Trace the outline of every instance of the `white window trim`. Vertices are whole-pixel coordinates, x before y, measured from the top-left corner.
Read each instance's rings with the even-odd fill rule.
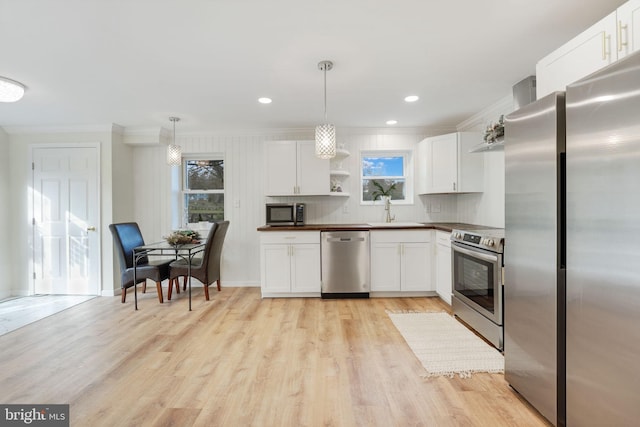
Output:
[[[363,157],[403,157],[403,167],[405,183],[405,200],[393,200],[391,204],[398,205],[414,205],[414,199],[413,150],[374,150],[360,150],[359,173],[359,194],[360,204],[366,206],[380,205],[382,203],[380,200],[374,201],[364,201],[362,192],[364,176],[363,167]],[[395,179],[395,176],[377,176],[376,179]]]
[[[180,203],[182,215],[182,222],[187,223],[187,215],[185,203],[185,196],[188,194],[225,194],[225,191],[227,183],[227,166],[224,155],[223,153],[209,153],[205,154],[193,154],[183,155],[181,168]],[[220,160],[224,161],[224,189],[204,190],[192,190],[186,188],[187,176],[187,171],[186,162],[192,160],[209,160],[213,161]],[[224,216],[226,219],[227,209],[227,201],[225,196],[224,211]]]

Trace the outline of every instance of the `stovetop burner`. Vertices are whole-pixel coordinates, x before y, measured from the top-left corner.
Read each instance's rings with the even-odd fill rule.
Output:
[[[470,230],[459,230],[453,229],[451,236],[451,240],[457,242],[476,247],[494,252],[500,253],[504,253],[504,238],[505,234],[504,229],[492,229]]]

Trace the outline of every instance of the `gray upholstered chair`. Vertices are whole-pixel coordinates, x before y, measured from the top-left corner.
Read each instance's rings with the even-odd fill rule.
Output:
[[[124,303],[126,299],[126,290],[134,285],[133,280],[134,273],[133,262],[133,249],[144,244],[144,240],[137,223],[133,222],[119,223],[109,225],[119,257],[121,276],[121,281],[122,295],[121,302]],[[146,279],[153,280],[156,284],[159,302],[163,304],[163,294],[161,284],[162,281],[169,278],[169,264],[174,260],[155,260],[151,262],[146,256],[138,260],[136,271],[136,283],[144,283],[143,292],[146,291]]]
[[[220,272],[221,258],[222,248],[229,224],[229,221],[221,221],[213,223],[209,232],[202,257],[197,256],[192,260],[191,267],[191,277],[199,280],[204,285],[205,297],[209,301],[209,293],[208,288],[212,283],[217,282],[217,290],[221,291]],[[170,263],[169,278],[170,280],[168,293],[167,297],[170,301],[174,282],[178,292],[179,290],[178,278],[183,276],[183,288],[185,290],[189,272],[187,260],[180,259]]]

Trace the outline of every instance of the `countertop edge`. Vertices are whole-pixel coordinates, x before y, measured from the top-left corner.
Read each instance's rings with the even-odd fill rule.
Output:
[[[426,222],[419,226],[378,227],[367,224],[309,224],[302,226],[273,226],[265,225],[257,228],[257,231],[262,232],[302,231],[344,231],[353,230],[357,231],[370,230],[396,230],[419,229],[434,229],[440,231],[450,232],[454,229],[467,230],[490,229],[495,229],[499,228],[474,224],[462,223],[430,223]]]

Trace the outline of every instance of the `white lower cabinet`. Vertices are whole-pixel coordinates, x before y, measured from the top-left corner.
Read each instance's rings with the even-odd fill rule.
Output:
[[[418,292],[433,291],[431,266],[432,258],[432,230],[371,230],[371,292]]]
[[[446,232],[436,231],[436,249],[435,285],[436,291],[440,298],[449,304],[451,304],[452,287],[452,273],[451,250],[450,233]]]
[[[276,296],[319,296],[321,291],[320,254],[320,231],[312,231],[292,232],[284,231],[282,232],[263,232],[260,239],[261,247],[261,288],[263,297]]]

